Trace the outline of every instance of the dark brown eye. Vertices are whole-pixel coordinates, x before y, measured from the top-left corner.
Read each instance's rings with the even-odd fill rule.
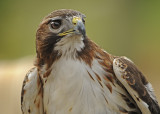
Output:
[[[61,20],[53,20],[50,24],[52,29],[58,29],[61,25]]]

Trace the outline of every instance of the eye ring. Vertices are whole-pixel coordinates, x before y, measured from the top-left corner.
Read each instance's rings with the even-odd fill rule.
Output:
[[[62,24],[61,20],[54,20],[50,22],[50,25],[52,29],[56,29],[60,28],[61,24]]]

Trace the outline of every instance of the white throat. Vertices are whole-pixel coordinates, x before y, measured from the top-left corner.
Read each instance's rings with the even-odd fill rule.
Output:
[[[61,56],[75,55],[77,51],[81,51],[84,47],[85,46],[83,40],[84,38],[80,35],[75,35],[73,36],[74,35],[70,36],[68,38],[68,36],[63,38],[58,42],[56,44],[54,50],[58,51],[63,55]]]

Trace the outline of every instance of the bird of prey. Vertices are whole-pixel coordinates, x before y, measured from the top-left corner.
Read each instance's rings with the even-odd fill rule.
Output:
[[[22,89],[21,98],[21,108],[23,114],[160,114],[160,109],[151,84],[147,81],[145,77],[130,59],[124,57],[111,55],[102,49],[96,44],[87,37],[85,27],[85,15],[78,11],[67,9],[63,9],[54,11],[44,18],[39,27],[36,34],[36,51],[37,55],[35,65],[27,74],[24,80]]]

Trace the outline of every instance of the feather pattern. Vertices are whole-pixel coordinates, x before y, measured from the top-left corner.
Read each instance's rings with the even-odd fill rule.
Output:
[[[45,72],[40,74],[41,77],[44,83],[43,88],[43,92],[44,112],[48,114],[54,113],[59,114],[65,113],[66,114],[79,114],[83,113],[92,114],[97,114],[112,113],[118,114],[119,111],[124,112],[131,112],[140,113],[140,111],[133,99],[129,95],[120,84],[118,80],[116,80],[112,67],[112,61],[114,57],[100,49],[98,46],[88,39],[87,40],[87,44],[82,39],[81,42],[84,43],[81,47],[79,42],[75,49],[79,45],[83,51],[81,54],[77,51],[77,53],[73,51],[75,50],[67,50],[67,54],[71,56],[66,56],[66,51],[61,50],[61,57],[56,61],[52,65],[50,69],[52,69],[49,75],[44,77]],[[59,48],[60,43],[58,43],[56,49],[69,49],[70,45],[62,45],[66,48]],[[83,54],[89,55],[85,58]],[[87,47],[83,47],[84,44]],[[78,59],[77,54],[79,54]],[[88,59],[91,60],[92,61],[88,61]],[[45,65],[43,69],[45,69]],[[126,100],[122,100],[125,98]]]
[[[22,91],[21,96],[21,105],[22,113],[25,114],[43,114],[43,97],[42,88],[42,84],[38,76],[38,73],[36,68],[32,68],[27,74],[23,83]]]
[[[146,80],[144,76],[137,68],[134,64],[134,63],[123,57],[118,57],[120,58],[116,58],[113,62],[113,68],[117,78],[121,82],[132,97],[137,104],[140,109],[142,113],[149,114],[158,114],[160,113],[160,109],[157,101],[154,95],[151,84]]]

